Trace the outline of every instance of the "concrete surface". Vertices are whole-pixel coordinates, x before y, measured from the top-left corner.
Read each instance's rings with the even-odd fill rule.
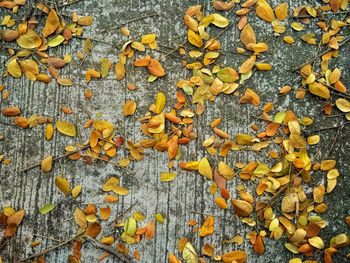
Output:
[[[130,247],[141,251],[141,262],[167,262],[167,252],[174,252],[178,255],[177,243],[179,238],[186,237],[190,239],[197,250],[205,243],[215,244],[217,254],[238,248],[248,251],[249,257],[248,262],[286,262],[294,256],[283,247],[284,239],[277,242],[267,239],[265,255],[257,256],[248,242],[238,247],[234,245],[223,245],[221,241],[239,234],[243,235],[250,230],[235,217],[231,210],[223,211],[216,208],[208,191],[209,183],[197,174],[178,170],[178,177],[171,183],[159,183],[159,173],[167,170],[167,155],[150,150],[143,161],[133,163],[130,169],[137,171],[134,176],[105,163],[99,162],[89,166],[81,162],[62,160],[54,165],[54,169],[49,173],[41,173],[39,169],[34,169],[25,174],[18,174],[19,170],[41,160],[44,155],[62,155],[65,145],[87,139],[88,132],[79,128],[77,137],[72,139],[56,133],[50,142],[44,140],[44,126],[24,130],[0,124],[0,132],[6,136],[0,144],[0,151],[13,160],[10,166],[0,165],[0,206],[11,206],[17,209],[24,208],[27,214],[15,237],[8,242],[0,253],[5,262],[10,262],[42,250],[56,243],[47,239],[34,238],[43,242],[39,247],[31,248],[28,243],[33,233],[65,240],[73,235],[77,228],[72,219],[74,207],[83,207],[82,203],[100,203],[103,195],[99,188],[108,177],[114,175],[121,178],[122,184],[131,189],[131,193],[112,206],[112,218],[138,200],[132,211],[142,211],[150,220],[157,211],[166,217],[164,225],[158,225],[155,238]],[[40,114],[74,122],[80,127],[86,118],[83,107],[95,114],[102,112],[104,118],[114,123],[118,123],[126,138],[136,140],[141,138],[140,127],[137,117],[141,117],[159,90],[163,91],[170,100],[174,99],[177,80],[188,77],[190,72],[182,68],[178,59],[168,57],[164,63],[167,73],[166,77],[150,84],[146,82],[147,75],[144,70],[128,67],[126,80],[117,82],[112,71],[107,79],[94,80],[86,86],[83,74],[71,65],[62,71],[76,81],[73,87],[60,87],[54,82],[48,85],[29,81],[23,77],[19,80],[4,78],[3,83],[11,92],[11,98],[0,103],[1,108],[12,104],[20,106],[25,116]],[[86,28],[85,35],[110,42],[119,43],[128,39],[115,31],[103,34],[99,31],[142,15],[157,12],[165,12],[163,16],[150,18],[131,23],[128,27],[134,37],[148,33],[157,33],[159,43],[173,47],[185,41],[186,33],[182,17],[187,7],[199,3],[195,1],[171,0],[167,1],[159,0],[106,0],[100,1],[86,0],[62,9],[67,13],[75,10],[81,15],[91,15],[95,17],[94,26]],[[249,17],[259,40],[267,42],[272,49],[263,57],[275,67],[271,72],[257,72],[248,83],[261,97],[263,102],[272,101],[276,104],[275,112],[290,109],[296,112],[300,117],[309,116],[315,119],[314,129],[341,122],[341,118],[325,118],[320,114],[325,102],[309,94],[303,101],[296,101],[292,94],[280,97],[277,90],[284,85],[298,87],[300,80],[295,73],[288,71],[292,66],[300,64],[315,54],[317,47],[310,47],[298,40],[294,46],[283,45],[282,38],[273,38],[271,26],[255,17],[253,12]],[[334,193],[325,197],[330,209],[323,215],[330,225],[320,234],[327,242],[333,234],[349,231],[344,223],[344,216],[350,214],[349,207],[349,126],[344,126],[329,157],[337,160],[341,175]],[[249,116],[257,114],[260,110],[250,105],[240,105],[237,97],[220,95],[214,103],[208,103],[205,114],[200,119],[208,125],[215,117],[223,116],[222,128],[233,136],[238,133],[250,133],[249,126],[255,121]],[[192,218],[203,223],[205,213],[216,215],[215,235],[200,239],[185,223]],[[72,184],[83,184],[83,192],[78,199],[65,198],[53,184],[56,175],[65,175]],[[107,56],[116,62],[117,49],[96,42],[93,54],[84,66],[97,65],[100,58]],[[349,86],[350,81],[349,66],[350,45],[346,45],[342,50],[340,57],[334,61],[342,71],[343,82]],[[238,31],[233,27],[219,37],[226,51],[240,45]],[[189,147],[182,147],[182,160],[197,160],[205,154],[199,143],[191,143]],[[65,246],[46,255],[47,262],[66,262],[67,255],[71,252],[71,246]],[[120,111],[124,101],[131,98],[137,101],[138,107],[136,114],[131,118],[124,118]],[[262,158],[254,153],[230,153],[226,161],[231,164],[237,161],[246,162]],[[54,50],[61,55],[71,53],[76,61],[75,52],[82,49],[83,40],[75,40],[70,45]],[[335,135],[335,130],[321,133],[321,159],[327,154],[329,146]],[[82,250],[83,262],[94,262],[102,252],[86,244]],[[221,64],[237,68],[245,58],[228,52],[221,59]],[[54,211],[45,216],[38,214],[38,209],[49,202],[59,204]],[[61,104],[73,107],[75,114],[65,116],[60,110]],[[344,262],[348,248],[334,256],[334,262]],[[88,102],[83,95],[87,86],[94,92],[94,98]],[[199,139],[208,136],[210,132],[197,124]],[[227,185],[233,194],[236,185],[242,182],[238,178]],[[127,83],[135,83],[139,89],[132,92],[126,89]],[[290,6],[296,7],[309,1],[290,1]],[[111,233],[112,228],[104,225],[102,235]],[[230,13],[230,22],[237,23],[237,17]],[[315,174],[313,184],[322,179],[320,175]],[[288,29],[289,33],[300,37],[303,33],[296,33]],[[313,259],[322,259],[322,254],[316,254]],[[104,262],[119,262],[111,257]],[[312,32],[316,25],[310,25],[307,30]],[[2,50],[0,56],[2,62],[6,57]],[[125,152],[119,151],[118,158],[124,156]],[[274,6],[284,1],[272,1]],[[247,186],[253,192],[254,184]],[[0,19],[5,14],[0,9]],[[207,11],[210,3],[205,0]],[[192,213],[200,210],[203,214]],[[160,50],[169,51],[165,47]]]

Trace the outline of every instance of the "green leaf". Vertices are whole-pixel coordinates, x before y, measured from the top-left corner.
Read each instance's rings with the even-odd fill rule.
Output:
[[[45,205],[39,209],[39,212],[43,215],[47,214],[48,213],[54,209],[56,205],[54,204],[49,204]]]
[[[61,44],[65,39],[62,35],[58,35],[48,41],[47,45],[50,47],[55,47]]]

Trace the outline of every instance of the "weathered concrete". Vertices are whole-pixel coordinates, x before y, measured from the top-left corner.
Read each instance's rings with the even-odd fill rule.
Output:
[[[9,166],[0,165],[0,178],[1,182],[0,205],[26,209],[27,214],[15,237],[8,242],[0,253],[6,262],[18,259],[53,245],[53,241],[42,239],[42,245],[33,249],[27,244],[33,233],[65,240],[76,232],[76,226],[71,218],[74,208],[84,203],[101,202],[103,194],[98,189],[109,176],[116,175],[121,178],[122,183],[131,190],[129,195],[121,199],[119,203],[112,205],[112,218],[138,200],[138,204],[132,211],[143,211],[150,220],[157,211],[166,217],[165,225],[158,225],[155,238],[131,247],[141,252],[142,262],[166,262],[168,252],[177,252],[178,239],[185,236],[189,238],[197,250],[205,243],[215,244],[217,254],[236,248],[249,250],[249,262],[285,262],[294,256],[283,247],[283,241],[266,241],[266,254],[258,257],[247,242],[240,246],[220,244],[222,240],[239,234],[244,235],[249,229],[236,218],[231,211],[223,211],[216,208],[208,191],[209,183],[197,174],[178,170],[178,177],[172,183],[159,183],[159,172],[167,170],[167,155],[150,151],[143,161],[133,163],[131,169],[138,172],[133,176],[100,161],[90,166],[83,163],[65,160],[55,163],[53,171],[45,174],[36,169],[24,174],[18,174],[19,170],[40,160],[45,154],[58,155],[62,153],[65,145],[84,140],[89,136],[84,129],[79,129],[79,136],[73,139],[56,134],[51,142],[44,141],[44,126],[24,130],[0,124],[0,132],[5,135],[5,140],[0,143],[0,151],[13,160],[13,164]],[[74,79],[76,84],[72,87],[59,87],[54,82],[48,85],[21,79],[5,78],[3,83],[11,92],[11,98],[0,103],[1,108],[11,104],[20,106],[25,116],[40,114],[74,122],[79,128],[86,118],[83,107],[95,114],[102,112],[105,119],[118,124],[127,139],[140,139],[140,126],[137,120],[144,113],[157,92],[162,90],[171,101],[174,97],[177,79],[189,77],[189,72],[182,68],[178,60],[169,57],[164,63],[168,73],[166,77],[150,84],[146,83],[146,75],[143,70],[129,67],[125,81],[117,82],[112,71],[108,79],[94,80],[87,86],[95,93],[92,101],[85,101],[83,94],[86,86],[82,72],[71,66],[64,69],[64,73]],[[136,0],[102,1],[86,0],[65,8],[66,12],[76,11],[81,15],[93,15],[96,19],[94,25],[85,31],[84,35],[110,42],[119,43],[128,39],[115,31],[105,34],[100,33],[101,30],[147,13],[166,12],[163,16],[138,21],[128,26],[134,36],[153,32],[157,34],[159,43],[171,46],[184,42],[186,34],[182,19],[186,7],[199,3],[195,1],[169,0]],[[296,74],[289,71],[293,64],[298,65],[314,55],[317,47],[308,47],[299,41],[293,46],[284,45],[281,38],[272,37],[272,27],[250,14],[250,21],[256,32],[258,40],[267,42],[272,49],[263,57],[275,67],[271,72],[257,72],[247,84],[260,94],[263,102],[272,101],[276,104],[275,112],[291,109],[301,117],[308,116],[315,118],[314,129],[342,121],[338,118],[324,118],[320,113],[325,102],[309,94],[303,101],[296,101],[292,94],[278,97],[278,89],[284,85],[298,86],[300,81]],[[344,216],[349,214],[349,142],[349,126],[344,126],[329,157],[337,160],[341,174],[338,185],[333,194],[325,197],[330,209],[324,215],[330,226],[320,234],[328,242],[333,233],[349,232],[344,223]],[[240,105],[237,97],[220,95],[214,103],[208,103],[205,114],[201,118],[207,125],[216,117],[223,116],[222,127],[233,136],[238,133],[249,133],[249,125],[255,121],[248,116],[260,111],[249,105]],[[202,223],[204,214],[212,214],[217,216],[214,235],[200,239],[185,223],[192,218]],[[84,188],[79,199],[64,198],[54,185],[53,177],[63,173],[72,184],[82,184]],[[108,56],[113,61],[117,61],[117,50],[100,43],[94,43],[94,52],[84,67],[97,64],[100,58]],[[343,47],[340,58],[334,60],[343,73],[342,77],[345,84],[350,84],[349,63],[350,45]],[[240,45],[238,31],[233,27],[219,37],[226,51]],[[197,144],[191,143],[190,147],[182,148],[182,160],[196,160],[205,155],[199,140]],[[139,106],[134,118],[124,118],[121,112],[121,105],[129,98],[136,100]],[[67,255],[71,252],[70,245],[47,254],[47,262],[66,262]],[[229,154],[226,161],[231,164],[238,161],[246,162],[262,158],[249,152]],[[335,135],[335,130],[321,133],[321,157],[325,156]],[[71,45],[54,50],[61,55],[71,53],[75,59],[75,52],[82,49],[82,40],[75,40]],[[220,64],[236,67],[244,61],[243,57],[226,52]],[[86,244],[83,249],[83,262],[95,262],[101,252]],[[38,214],[38,209],[49,202],[59,204],[54,211],[45,216]],[[59,111],[62,104],[71,106],[76,113],[68,116]],[[200,139],[210,134],[198,121],[197,130]],[[335,255],[335,262],[344,262],[348,248]],[[234,187],[242,182],[238,178],[227,186],[235,194]],[[132,92],[126,89],[127,83],[135,83],[139,89]],[[290,1],[289,5],[295,7],[308,1]],[[105,225],[102,234],[111,234],[112,228]],[[300,37],[302,33],[296,33],[288,28],[288,33]],[[237,17],[230,13],[230,20],[236,24]],[[314,183],[323,179],[316,172]],[[314,31],[315,25],[310,25],[306,31]],[[2,52],[0,56],[2,62],[7,57]],[[247,186],[254,193],[254,183]],[[111,257],[105,262],[119,262]],[[118,158],[127,153],[119,151]],[[203,1],[208,9],[210,1]],[[321,259],[321,254],[316,254],[314,258]],[[273,1],[274,6],[283,1]],[[0,9],[0,19],[5,14]],[[192,211],[199,211],[203,214],[197,214]]]

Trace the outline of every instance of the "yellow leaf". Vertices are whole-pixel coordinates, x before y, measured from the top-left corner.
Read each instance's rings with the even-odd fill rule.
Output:
[[[39,47],[42,43],[42,39],[40,37],[34,30],[30,29],[28,29],[26,33],[17,38],[17,42],[19,46],[23,48],[30,49]]]
[[[254,142],[254,137],[251,136],[247,134],[237,134],[236,136],[236,140],[239,145],[252,145]]]
[[[205,156],[204,158],[201,159],[198,165],[198,170],[200,174],[207,178],[211,180],[213,176],[213,174],[212,169],[208,160]]]
[[[47,37],[56,31],[60,24],[59,18],[55,10],[53,9],[51,9],[48,15],[45,25],[43,29],[43,33],[44,37]]]
[[[57,78],[57,83],[63,86],[69,86],[73,85],[73,81],[71,79],[67,78]]]
[[[197,263],[199,262],[197,254],[194,248],[190,242],[187,242],[184,247],[182,252],[182,256],[185,262],[186,263]]]
[[[56,123],[56,127],[59,132],[65,135],[73,137],[76,136],[76,130],[75,126],[71,123],[66,121],[57,121]]]
[[[318,249],[323,249],[325,245],[323,240],[320,237],[316,236],[308,239],[309,244]]]
[[[219,173],[227,179],[232,179],[234,175],[234,171],[225,163],[222,161],[220,161],[218,165],[218,169]]]
[[[119,179],[115,177],[112,177],[108,179],[106,183],[102,186],[102,190],[106,192],[111,191],[119,184]]]
[[[42,160],[41,165],[41,170],[44,172],[49,172],[51,170],[53,161],[53,157],[50,155],[48,156]]]
[[[309,89],[310,93],[311,93],[322,98],[329,99],[330,97],[330,92],[328,88],[322,84],[315,82],[309,84]]]
[[[288,3],[283,3],[279,5],[275,10],[276,18],[281,21],[285,20],[287,18],[288,14]]]
[[[247,49],[252,50],[251,44],[256,44],[256,39],[255,34],[253,28],[249,25],[251,24],[247,24],[243,29],[241,32],[240,37],[241,42],[242,42]]]
[[[78,23],[79,25],[86,26],[90,26],[93,22],[94,18],[91,16],[84,16],[80,18],[79,17]]]
[[[268,22],[271,22],[276,19],[275,18],[273,10],[269,4],[264,0],[259,0],[256,7],[256,12],[257,16],[264,20]]]
[[[158,92],[156,98],[156,108],[155,113],[157,114],[161,113],[164,109],[166,104],[166,97],[163,92]]]
[[[69,195],[71,191],[70,184],[67,180],[68,179],[62,178],[64,177],[57,176],[55,179],[55,183],[56,187],[66,195]]]
[[[125,68],[124,64],[120,63],[122,62],[117,62],[119,63],[116,63],[115,67],[116,79],[118,80],[122,80],[125,76]]]
[[[7,68],[7,70],[10,74],[11,75],[16,78],[20,78],[22,75],[21,67],[20,66],[18,62],[17,63],[17,59],[13,59],[8,63]]]
[[[164,222],[164,219],[162,215],[160,213],[156,213],[158,214],[155,214],[154,219],[155,217],[155,220],[161,224],[165,223]]]
[[[101,73],[102,77],[106,77],[108,74],[111,68],[112,64],[112,62],[107,58],[103,58],[100,60],[101,66]]]
[[[221,80],[225,82],[227,82],[231,83],[239,79],[238,73],[232,68],[228,67],[220,69],[217,73],[217,77]]]
[[[348,100],[341,98],[340,98],[336,100],[336,105],[339,110],[345,113],[346,113],[350,112],[350,102]]]
[[[225,17],[219,14],[215,13],[216,14],[212,14],[212,17],[215,19],[212,21],[212,25],[213,24],[218,27],[223,28],[229,25],[229,20]]]
[[[86,216],[84,212],[80,209],[79,208],[75,208],[74,215],[74,220],[76,224],[82,228],[86,228],[87,226]]]
[[[82,186],[80,185],[78,185],[72,189],[71,193],[73,198],[76,198],[80,193],[82,189]]]
[[[51,140],[54,132],[54,129],[52,124],[48,124],[46,127],[45,132],[45,137],[48,141]]]
[[[247,256],[246,252],[244,251],[236,250],[238,251],[233,251],[226,253],[220,257],[224,263],[229,263],[233,262],[242,263],[246,262]]]
[[[173,181],[176,177],[176,173],[174,172],[162,172],[160,176],[160,181],[163,182],[168,182]]]
[[[146,34],[148,35],[143,35],[141,38],[141,43],[144,44],[149,44],[155,41],[156,38],[156,34]]]
[[[254,65],[256,60],[256,56],[254,55],[252,56],[243,62],[243,63],[239,69],[239,73],[241,74],[245,74],[249,73],[252,69]]]
[[[188,32],[188,41],[193,45],[197,47],[201,47],[203,45],[203,41],[201,37],[199,36],[201,35],[196,34],[193,30],[189,29]]]
[[[115,186],[112,191],[119,195],[120,195],[124,196],[128,194],[129,190],[121,186]]]

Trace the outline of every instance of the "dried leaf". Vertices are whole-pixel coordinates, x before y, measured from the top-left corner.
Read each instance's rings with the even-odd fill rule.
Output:
[[[17,63],[17,59],[13,59],[8,63],[7,68],[7,70],[10,74],[11,75],[16,78],[20,78],[22,75],[21,67],[20,66],[18,62]]]
[[[127,100],[124,105],[123,112],[124,116],[130,116],[134,114],[136,110],[137,105],[135,101],[129,100]]]
[[[205,220],[202,226],[199,231],[199,235],[202,237],[210,235],[212,235],[214,231],[214,225],[215,221],[213,216],[208,216]]]
[[[188,263],[197,263],[199,262],[197,254],[194,248],[190,242],[187,242],[182,252],[182,256],[185,262]]]
[[[59,18],[55,10],[53,9],[51,9],[48,15],[45,25],[43,29],[43,33],[44,37],[47,37],[56,31],[60,24]]]
[[[213,174],[212,169],[208,160],[205,156],[204,158],[201,159],[198,165],[198,169],[199,173],[208,179],[212,180],[213,176]]]
[[[241,41],[247,49],[252,50],[252,44],[256,44],[256,39],[255,34],[253,28],[249,25],[251,24],[247,24],[243,29],[240,34],[240,39]]]
[[[159,77],[163,77],[165,75],[165,71],[161,64],[158,60],[154,59],[151,58],[148,65],[148,69],[150,73],[154,76]]]
[[[176,177],[176,173],[174,172],[162,172],[160,176],[160,181],[163,182],[168,182],[173,181]]]
[[[350,112],[350,102],[348,100],[341,98],[340,98],[336,100],[336,105],[339,110],[345,113],[346,113]]]
[[[268,22],[271,22],[276,19],[275,18],[273,10],[269,4],[264,0],[259,0],[256,7],[256,12],[257,16],[264,20]]]
[[[245,251],[237,250],[236,251],[232,251],[228,252],[221,256],[222,261],[225,263],[231,263],[233,262],[242,263],[246,262],[247,258],[247,255]]]
[[[52,169],[53,157],[50,155],[48,156],[42,160],[41,165],[41,170],[44,172],[48,172]]]
[[[76,130],[75,126],[71,123],[66,121],[56,121],[56,127],[59,132],[63,134],[68,136],[75,137],[76,135]]]
[[[166,97],[163,92],[158,92],[156,98],[156,106],[155,113],[157,114],[161,113],[164,109],[166,104]]]
[[[31,49],[39,47],[42,43],[42,39],[40,37],[34,30],[30,29],[28,29],[26,33],[17,38],[17,42],[20,47],[28,49]]]
[[[196,34],[193,30],[189,29],[188,32],[188,41],[193,45],[197,47],[201,47],[203,45],[203,41],[200,35]]]
[[[69,195],[71,191],[70,184],[67,180],[67,179],[64,178],[60,176],[57,176],[55,179],[55,184],[58,189],[66,195]]]

